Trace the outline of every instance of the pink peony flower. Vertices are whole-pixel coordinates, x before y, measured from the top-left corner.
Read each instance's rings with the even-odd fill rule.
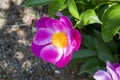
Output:
[[[81,44],[81,35],[78,30],[74,29],[72,24],[70,20],[65,16],[59,15],[60,17],[59,21],[58,19],[56,19],[47,17],[43,17],[41,18],[36,22],[37,32],[34,37],[31,47],[33,54],[36,55],[36,56],[41,58],[45,61],[53,64],[60,68],[63,68],[70,60],[72,56],[73,52],[78,50]]]
[[[99,70],[95,73],[94,78],[97,80],[120,80],[120,64],[116,63],[112,64],[108,61],[107,60],[106,65],[107,71]]]

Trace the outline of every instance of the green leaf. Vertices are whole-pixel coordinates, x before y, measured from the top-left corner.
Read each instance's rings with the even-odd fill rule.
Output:
[[[88,73],[88,74],[92,75],[98,70],[102,68],[99,66],[103,65],[99,60],[98,58],[94,57],[95,58],[91,58],[86,61],[81,67],[79,73],[80,74],[84,73]]]
[[[93,58],[91,57],[87,57],[85,58],[72,58],[71,62],[78,63],[82,63],[86,61],[90,58]]]
[[[78,10],[76,4],[74,0],[68,0],[68,3],[67,1],[69,11],[73,17],[76,17],[74,18],[79,19],[80,18]]]
[[[92,37],[88,35],[84,35],[82,36],[83,38],[83,42],[82,42],[84,46],[91,50],[95,51],[96,50],[95,45],[95,38]]]
[[[115,54],[113,58],[115,60],[113,61],[117,63],[118,62],[119,64],[119,56],[118,58],[119,54]]]
[[[96,44],[96,48],[98,55],[99,59],[102,61],[106,62],[108,60],[112,62],[113,62],[112,54],[108,47],[103,43],[97,40],[95,40]]]
[[[110,1],[114,1],[117,2],[115,1],[120,2],[120,0],[108,0]]]
[[[96,71],[103,69],[103,67],[101,67],[97,65],[93,67],[86,71],[86,73],[90,74],[92,77],[94,75]],[[98,62],[97,64],[99,64]],[[80,74],[80,73],[79,72],[79,74]]]
[[[84,23],[84,25],[86,25],[96,23],[100,23],[101,25],[101,22],[98,18],[98,17],[95,12],[94,9],[88,9],[81,14],[82,15],[82,19]]]
[[[49,4],[54,0],[28,0],[26,1],[21,5],[25,7],[28,6],[35,6],[33,7],[38,6],[42,6],[48,4]]]
[[[108,47],[111,51],[113,53],[117,53],[118,51],[118,47],[115,41],[113,40],[107,43]]]
[[[50,15],[55,15],[56,13],[57,12],[62,10],[66,8],[67,7],[65,3],[66,0],[53,0],[53,1],[50,6],[48,12]]]
[[[80,14],[80,19],[78,20],[74,26],[75,28],[77,27],[80,28],[78,29],[83,28],[84,24],[83,19],[82,21],[82,16]]]
[[[114,40],[111,41],[107,43],[104,43],[104,41],[102,37],[102,35],[100,31],[94,30],[96,39],[102,42],[102,43],[106,44],[106,45],[112,53],[117,53],[118,49],[117,45]]]
[[[102,36],[102,33],[100,31],[94,30],[95,38],[100,41],[104,43]]]
[[[105,11],[108,7],[108,5],[103,4],[101,4],[96,7],[97,11],[96,9],[96,14],[97,14],[100,20],[101,20],[103,15]],[[107,2],[105,3],[107,4]]]
[[[74,53],[72,59],[81,58],[83,58],[95,56],[98,54],[96,52],[91,50],[85,49],[80,49],[80,50]]]
[[[118,32],[120,29],[120,4],[115,4],[117,5],[114,5],[107,9],[103,16],[102,21],[103,22],[102,29],[102,36],[105,42],[108,42],[112,40],[113,36],[117,33],[118,33]]]

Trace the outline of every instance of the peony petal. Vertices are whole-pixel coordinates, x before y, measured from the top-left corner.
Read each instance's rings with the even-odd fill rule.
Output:
[[[118,63],[114,63],[113,66],[115,70],[119,77],[119,80],[120,80],[120,64]]]
[[[61,16],[60,19],[60,21],[64,23],[65,26],[70,28],[73,29],[73,26],[70,20],[70,19],[65,16]]]
[[[31,47],[32,52],[35,56],[40,57],[40,52],[42,48],[42,46],[37,45],[32,42]]]
[[[120,64],[119,63],[115,63],[112,65],[114,68],[114,69],[120,66]]]
[[[119,77],[120,80],[120,66],[115,69],[115,70]]]
[[[94,77],[95,80],[112,80],[112,79],[109,73],[106,72],[102,70],[98,70],[93,77]]]
[[[56,66],[59,68],[64,68],[69,62],[71,60],[74,47],[73,43],[71,44],[69,44],[64,50],[63,48],[64,54],[60,60],[61,61],[56,62]]]
[[[40,18],[38,21],[37,19],[36,26],[38,28],[45,28],[47,26],[45,24],[46,20],[51,19],[48,17],[44,17]]]
[[[55,31],[63,31],[61,32],[65,31],[65,26],[58,20],[54,19],[50,19],[46,21],[46,26],[51,29]]]
[[[57,62],[54,64],[59,68],[63,68],[68,64],[71,59],[72,55],[68,55],[68,56],[63,55],[61,59]]]
[[[46,46],[42,49],[40,54],[43,60],[47,62],[54,63],[60,60],[63,54],[63,50],[61,49],[59,49],[52,45],[48,45]]]
[[[108,60],[106,64],[107,69],[107,73],[108,71],[111,75],[113,79],[114,80],[119,80],[117,73],[116,73],[114,68],[110,62]]]
[[[72,40],[70,44],[69,42],[69,44],[64,50],[65,55],[67,56],[71,54],[73,54],[74,49],[76,44],[76,41],[74,40]]]
[[[78,50],[80,46],[82,41],[82,37],[79,31],[75,29],[73,31],[73,36],[76,41],[75,51],[77,51]]]
[[[47,44],[51,42],[52,35],[53,33],[50,29],[44,28],[40,28],[37,32],[33,40],[34,43],[38,45],[43,45]]]

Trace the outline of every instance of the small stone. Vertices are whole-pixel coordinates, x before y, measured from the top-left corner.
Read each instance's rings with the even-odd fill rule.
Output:
[[[0,8],[3,8],[1,9],[6,10],[10,8],[10,0],[1,0],[0,3]]]
[[[3,27],[4,24],[5,26],[6,20],[4,19],[0,18],[0,29],[4,28]]]
[[[27,60],[23,63],[22,67],[26,70],[28,70],[31,65],[31,62],[28,60]]]
[[[58,74],[62,73],[58,70],[53,71],[57,74]]]
[[[15,57],[19,60],[23,59],[24,57],[23,53],[21,52],[16,52]]]
[[[17,35],[21,38],[25,38],[26,36],[26,34],[24,30],[20,29],[17,31]]]
[[[18,25],[14,25],[11,27],[11,31],[16,31],[20,28],[19,27]]]
[[[24,0],[12,0],[16,5],[20,6],[21,4]]]

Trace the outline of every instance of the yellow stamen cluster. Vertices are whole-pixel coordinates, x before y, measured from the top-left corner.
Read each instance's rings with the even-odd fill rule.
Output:
[[[53,34],[52,39],[52,44],[57,47],[61,48],[65,48],[66,47],[68,43],[68,39],[66,34],[62,32],[57,32]]]

